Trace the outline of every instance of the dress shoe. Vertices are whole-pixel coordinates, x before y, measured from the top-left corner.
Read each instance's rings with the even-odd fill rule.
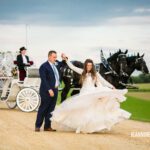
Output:
[[[35,132],[40,132],[40,128],[35,128]]]
[[[57,130],[53,130],[50,126],[50,128],[44,128],[44,131],[55,131]]]

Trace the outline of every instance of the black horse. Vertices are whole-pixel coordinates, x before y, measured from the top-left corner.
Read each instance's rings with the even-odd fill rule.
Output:
[[[118,74],[117,75],[121,77],[122,76],[128,76],[126,73],[127,63],[126,59],[126,55],[128,52],[128,50],[127,50],[124,52],[120,51],[122,50],[120,48],[119,51],[110,56],[107,60],[113,71],[114,71]]]
[[[62,67],[61,71],[60,75],[61,73],[61,80],[63,81],[64,85],[64,87],[61,94],[61,102],[65,100],[70,89],[73,88],[75,89],[71,92],[71,96],[76,94],[79,93],[79,89],[81,88],[81,84],[79,84],[80,76],[80,75],[75,72],[68,67],[67,64],[66,65]],[[75,67],[83,68],[83,63],[79,61],[72,61],[73,65],[77,66]]]
[[[125,77],[128,76],[126,72],[127,65],[126,56],[126,55],[128,51],[127,49],[125,52],[122,52],[119,48],[119,51],[118,51],[112,55],[107,59],[107,63],[109,67],[107,67],[101,63],[99,64],[101,69],[100,70],[99,72],[104,78],[118,89],[123,89],[127,87],[125,86],[123,82],[122,84],[122,79],[125,75]]]
[[[128,76],[122,78],[123,83],[127,84],[129,79],[130,79],[131,74],[136,70],[141,71],[143,72],[141,73],[148,74],[149,72],[149,71],[145,61],[143,58],[144,56],[144,54],[140,56],[139,52],[137,55],[138,56],[130,56],[126,58],[127,62],[126,74],[127,72]]]

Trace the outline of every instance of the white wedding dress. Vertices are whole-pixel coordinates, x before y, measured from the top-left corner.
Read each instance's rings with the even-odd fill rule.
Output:
[[[127,89],[122,90],[112,89],[112,85],[108,82],[98,73],[96,74],[97,78],[97,79],[93,80],[90,73],[88,74],[87,72],[86,78],[83,83],[80,93],[67,99],[63,103],[56,107],[52,114],[51,122],[52,128],[58,131],[74,131],[77,133],[87,133],[100,132],[106,130],[110,130],[113,125],[125,119],[128,119],[131,115],[130,113],[120,108],[120,102],[122,102],[126,100],[125,94],[127,93]],[[82,74],[83,70],[74,66],[71,62],[67,61],[68,66],[77,73]],[[96,85],[98,87],[95,87],[95,83]]]

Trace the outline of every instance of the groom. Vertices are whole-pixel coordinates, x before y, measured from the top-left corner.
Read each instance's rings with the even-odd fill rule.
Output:
[[[59,69],[61,65],[61,63],[59,62],[57,62],[57,66],[56,68],[55,63],[57,58],[57,54],[56,51],[49,51],[48,56],[48,61],[42,64],[39,70],[41,81],[40,90],[41,102],[37,115],[37,117],[35,125],[35,130],[36,132],[40,131],[40,127],[42,126],[43,120],[44,122],[44,131],[54,131],[51,127],[51,123],[50,119],[52,115],[51,114],[51,113],[54,109],[56,104],[58,93],[58,88],[60,81],[59,73],[57,69]]]

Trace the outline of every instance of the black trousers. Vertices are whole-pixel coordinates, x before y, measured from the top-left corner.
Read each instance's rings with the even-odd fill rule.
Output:
[[[42,92],[40,92],[41,99],[41,103],[37,114],[37,117],[35,125],[38,128],[40,128],[45,120],[44,127],[44,128],[48,128],[51,127],[51,123],[50,119],[52,116],[51,112],[55,109],[56,104],[58,95],[58,89],[53,89],[54,93],[54,97],[50,97],[49,93],[47,91],[47,94],[46,94]]]

